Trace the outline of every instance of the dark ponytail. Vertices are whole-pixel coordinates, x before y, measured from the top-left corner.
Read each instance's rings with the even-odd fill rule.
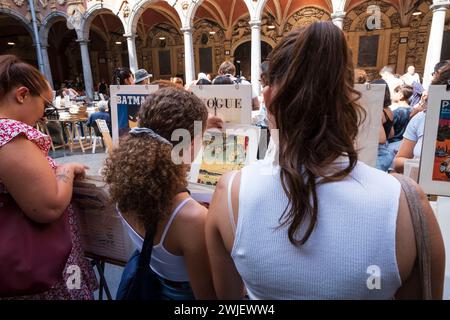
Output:
[[[132,76],[133,74],[129,68],[127,67],[121,67],[114,70],[113,75],[112,84],[120,85],[124,85],[125,84],[125,80]]]

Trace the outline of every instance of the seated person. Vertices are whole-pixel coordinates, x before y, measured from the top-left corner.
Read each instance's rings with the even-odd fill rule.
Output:
[[[157,292],[165,300],[215,299],[215,295],[206,247],[205,228],[207,209],[191,198],[187,188],[187,165],[183,163],[175,164],[172,158],[173,145],[171,141],[172,134],[177,128],[186,130],[192,142],[182,150],[191,161],[196,155],[192,146],[195,139],[194,122],[201,121],[202,127],[206,127],[208,113],[205,104],[197,97],[182,89],[167,87],[150,94],[141,106],[138,117],[138,127],[133,129],[121,139],[119,146],[113,150],[110,158],[106,160],[106,165],[103,173],[110,188],[111,197],[122,214],[124,225],[131,237],[137,250],[141,250],[146,231],[153,230],[155,235],[150,263],[150,268],[161,284],[161,291]],[[126,279],[126,273],[122,279]]]
[[[404,134],[404,137],[399,150],[394,160],[394,168],[396,172],[402,173],[404,170],[404,164],[407,159],[420,158],[422,149],[422,145],[425,126],[426,112],[427,105],[426,102],[427,95],[423,95],[421,101],[416,109],[418,112],[411,120],[408,125]],[[438,63],[435,68],[433,75],[432,85],[440,85],[447,84],[447,82],[450,78],[450,62],[442,67],[442,63]]]
[[[110,131],[111,133],[111,119],[110,114],[106,111],[107,107],[107,104],[101,103],[99,103],[99,108],[98,106],[99,111],[91,114],[89,117],[87,124],[90,128],[95,126],[94,124],[97,119],[105,120]]]
[[[405,131],[411,116],[412,109],[409,104],[409,99],[413,93],[413,88],[408,85],[400,85],[395,88],[392,98],[393,104],[389,107],[393,111],[394,117],[394,136],[388,140],[389,144],[389,149],[393,151],[395,155],[396,154],[400,146]]]
[[[382,125],[379,132],[379,140],[378,153],[376,165],[377,169],[387,172],[395,156],[394,152],[388,148],[387,140],[394,135],[393,122],[394,117],[393,113],[389,107],[391,103],[390,91],[385,80],[380,79],[372,82],[374,84],[386,84],[385,93],[381,118]]]

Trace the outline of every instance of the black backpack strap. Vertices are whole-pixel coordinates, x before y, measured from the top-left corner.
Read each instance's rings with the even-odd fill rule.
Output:
[[[149,268],[152,252],[155,233],[151,228],[147,230],[141,250],[139,258],[139,268],[141,268],[145,270],[147,267]]]

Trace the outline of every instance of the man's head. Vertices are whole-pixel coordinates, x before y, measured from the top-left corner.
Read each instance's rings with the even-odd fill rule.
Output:
[[[409,66],[408,68],[408,72],[410,75],[414,75],[415,73],[415,67],[413,66]]]
[[[380,71],[379,73],[383,79],[385,79],[392,76],[394,71],[393,67],[389,66],[384,66]]]
[[[106,112],[108,105],[108,101],[100,101],[98,104],[99,113],[100,112]]]
[[[224,61],[220,66],[218,70],[218,74],[221,75],[225,75],[229,74],[233,76],[235,76],[236,72],[236,68],[234,64],[233,63],[229,61]]]

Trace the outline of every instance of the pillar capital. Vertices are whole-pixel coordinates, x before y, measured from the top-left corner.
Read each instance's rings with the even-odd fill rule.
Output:
[[[339,12],[335,12],[331,14],[332,21],[333,20],[343,20],[345,18],[346,14],[346,12],[341,11]]]
[[[137,35],[135,34],[124,34],[123,36],[128,39],[134,40],[135,38],[136,40]]]
[[[86,45],[91,41],[88,39],[85,38],[81,39],[77,39],[76,42],[77,42],[81,45]]]
[[[261,26],[261,20],[252,20],[248,22],[250,23],[249,24],[252,29],[255,28],[259,28],[260,30]]]
[[[439,11],[446,11],[450,6],[450,1],[444,1],[446,2],[432,4],[430,7],[433,13]]]
[[[188,33],[192,34],[194,30],[195,29],[191,26],[187,27],[184,27],[180,29],[183,33]]]

